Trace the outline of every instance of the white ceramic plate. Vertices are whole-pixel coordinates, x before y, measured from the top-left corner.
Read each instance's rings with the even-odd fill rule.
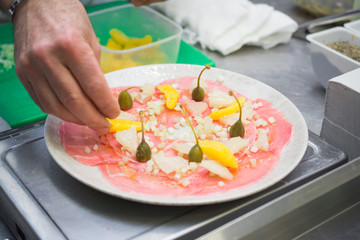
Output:
[[[54,116],[49,115],[46,121],[45,128],[45,139],[48,150],[58,165],[72,176],[90,187],[114,196],[134,201],[153,204],[168,205],[194,205],[218,203],[237,199],[251,195],[267,188],[278,182],[287,175],[298,165],[306,151],[307,146],[308,134],[307,127],[302,115],[292,102],[280,93],[272,88],[254,79],[232,72],[215,68],[203,73],[202,78],[211,80],[224,79],[224,84],[251,99],[261,98],[271,102],[275,108],[284,113],[289,122],[293,125],[293,132],[289,143],[282,151],[281,158],[272,171],[269,172],[264,178],[260,179],[254,183],[223,193],[208,194],[203,196],[182,196],[176,197],[151,195],[140,193],[123,191],[110,184],[102,175],[97,167],[91,167],[83,165],[72,158],[65,152],[58,138],[58,129],[62,121]],[[161,65],[151,65],[132,68],[117,71],[106,74],[106,78],[111,87],[134,85],[141,85],[146,82],[159,83],[165,80],[187,76],[192,76],[196,77],[204,66],[176,64],[163,64]]]

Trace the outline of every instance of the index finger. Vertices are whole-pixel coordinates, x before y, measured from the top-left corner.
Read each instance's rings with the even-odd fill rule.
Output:
[[[69,49],[73,54],[65,55],[63,56],[67,59],[66,64],[70,71],[74,76],[75,79],[77,80],[84,92],[97,108],[103,115],[109,118],[116,118],[119,114],[120,111],[118,103],[116,99],[113,95],[100,68],[99,63],[96,58],[94,51],[86,44],[82,43],[77,45],[77,49]]]

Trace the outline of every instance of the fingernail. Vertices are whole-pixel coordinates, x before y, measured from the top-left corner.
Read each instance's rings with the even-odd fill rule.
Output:
[[[97,130],[98,133],[102,135],[107,134],[109,132],[110,128],[110,126],[105,126]]]
[[[120,115],[120,111],[116,112],[111,114],[110,113],[108,117],[111,119],[115,119],[116,118]]]

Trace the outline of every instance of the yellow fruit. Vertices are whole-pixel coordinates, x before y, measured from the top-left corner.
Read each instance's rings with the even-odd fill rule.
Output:
[[[122,119],[107,119],[111,125],[110,132],[116,132],[124,130],[129,129],[133,126],[135,126],[137,131],[141,131],[141,122],[135,121],[126,120]]]
[[[123,45],[127,43],[130,39],[131,38],[126,35],[121,31],[117,29],[111,29],[109,32],[110,36],[119,44]]]
[[[202,149],[203,153],[213,160],[217,161],[225,166],[233,168],[238,168],[238,165],[235,157],[228,147],[226,146],[222,143],[217,141],[209,140],[199,140],[199,144],[201,149]]]
[[[116,41],[111,38],[110,38],[107,43],[106,48],[113,50],[122,50],[122,46],[116,42]]]
[[[158,85],[157,87],[161,92],[165,94],[166,102],[166,106],[170,109],[174,109],[177,103],[177,101],[180,95],[180,92],[178,91],[170,85],[166,84],[162,85]]]
[[[239,111],[239,107],[236,101],[234,101],[231,105],[225,108],[215,111],[210,114],[210,117],[214,120],[218,120],[223,116],[238,112]],[[245,101],[245,98],[243,97],[239,97],[238,99],[241,105],[243,105]]]

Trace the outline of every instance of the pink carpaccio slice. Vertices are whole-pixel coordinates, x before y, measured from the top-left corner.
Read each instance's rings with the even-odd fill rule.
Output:
[[[113,133],[99,136],[89,128],[66,122],[63,122],[59,130],[59,136],[65,151],[76,160],[83,164],[98,167],[105,179],[123,191],[136,192],[157,195],[177,196],[192,195],[205,195],[217,192],[223,192],[249,184],[259,180],[269,173],[279,161],[282,149],[289,142],[292,132],[292,126],[285,118],[283,114],[274,108],[271,103],[262,99],[252,99],[253,104],[261,102],[262,106],[254,110],[259,118],[265,119],[274,118],[274,123],[268,123],[266,127],[257,127],[253,119],[245,125],[245,138],[251,138],[249,145],[242,151],[234,155],[238,160],[239,169],[229,169],[234,176],[233,180],[225,180],[218,176],[209,173],[207,169],[199,167],[193,171],[181,174],[180,178],[174,173],[166,174],[160,170],[156,173],[146,171],[147,164],[138,162],[127,152],[123,150],[121,145],[116,140]],[[182,77],[184,78],[166,80],[160,84],[176,84],[178,89],[181,93],[178,102],[186,105],[191,98],[188,88],[195,77]],[[157,127],[164,125],[167,129],[175,126],[183,115],[178,111],[166,109],[157,117],[158,121]],[[249,150],[256,140],[256,133],[259,128],[268,128],[269,150],[253,152]],[[209,92],[212,92],[215,87],[226,92],[231,90],[222,84],[214,81],[207,80]],[[165,156],[174,156],[178,154],[169,146],[177,140],[166,139]],[[146,105],[134,100],[134,107],[126,112],[137,115],[137,109],[146,109]],[[156,148],[161,143],[160,138],[155,136],[153,132],[145,133],[151,140]],[[112,88],[115,97],[126,87]],[[202,113],[203,119],[211,113],[211,107]],[[162,93],[156,88],[155,99],[160,99]],[[256,167],[249,162],[256,160]],[[235,92],[236,96],[240,97],[242,93]],[[196,121],[191,121],[195,127]],[[130,92],[137,90],[133,88]],[[204,102],[208,101],[206,96]]]

